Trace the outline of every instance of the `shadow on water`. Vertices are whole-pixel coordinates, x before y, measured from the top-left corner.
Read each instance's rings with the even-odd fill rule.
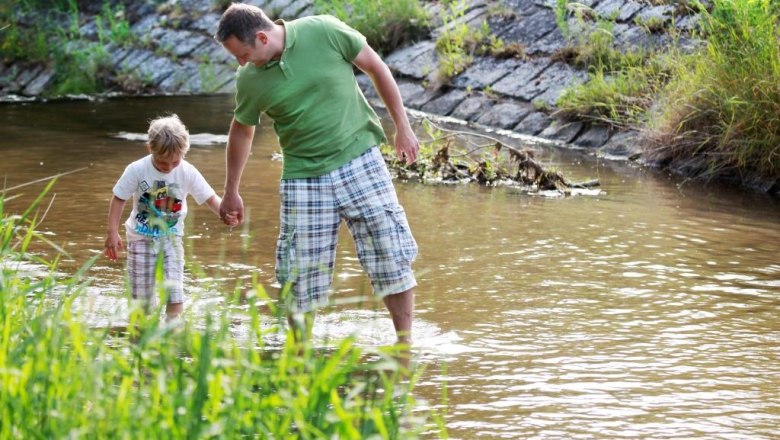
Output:
[[[780,308],[780,204],[777,199],[714,185],[695,184],[618,162],[608,162],[563,150],[538,150],[536,158],[575,181],[599,179],[602,191],[599,195],[562,198],[532,197],[511,189],[468,186],[435,186],[395,182],[418,242],[415,348],[418,361],[428,367],[414,393],[437,402],[446,382],[448,403],[445,421],[452,438],[738,438],[767,439],[780,437],[780,324],[776,317]],[[113,184],[127,164],[145,154],[140,137],[152,117],[174,111],[206,145],[194,145],[187,157],[219,191],[224,179],[224,143],[220,143],[231,117],[232,96],[178,97],[0,105],[0,172],[7,187],[87,166],[85,170],[61,178],[54,188],[56,198],[42,226],[48,238],[69,251],[59,270],[71,271],[102,250],[108,202]],[[281,165],[275,158],[276,138],[264,120],[241,185],[251,221],[246,227],[229,230],[205,207],[192,208],[187,225],[187,312],[196,319],[227,305],[226,293],[247,293],[255,281],[274,292],[274,246],[278,230],[277,184]],[[334,304],[318,314],[315,339],[326,353],[329,340],[354,335],[360,345],[371,347],[393,343],[392,323],[382,305],[368,299],[371,291],[347,234],[343,229],[338,254]],[[100,259],[90,272],[91,286],[82,301],[85,317],[96,327],[120,329],[125,324],[124,265]],[[41,187],[25,187],[6,209],[21,208]],[[246,327],[239,307],[232,328],[238,337]],[[268,314],[267,327],[279,324]],[[281,344],[281,333],[268,344]]]

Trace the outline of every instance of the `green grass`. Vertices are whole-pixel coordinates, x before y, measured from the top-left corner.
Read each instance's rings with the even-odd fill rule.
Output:
[[[419,0],[315,0],[314,5],[317,13],[334,15],[363,34],[372,48],[383,54],[387,53],[410,42],[422,37],[429,32],[430,20],[428,15]]]
[[[619,127],[636,129],[644,132],[650,159],[660,164],[683,170],[690,176],[705,178],[756,176],[777,177],[780,173],[780,77],[780,48],[777,25],[780,6],[769,0],[715,0],[710,11],[694,1],[684,2],[684,13],[697,12],[701,19],[700,39],[705,42],[698,50],[684,52],[674,45],[661,50],[620,52],[614,48],[609,22],[599,18],[592,28],[575,37],[574,43],[555,54],[555,58],[589,71],[589,80],[564,92],[557,103],[557,114],[566,118],[600,122]],[[556,10],[562,21],[568,2],[560,0]],[[650,26],[647,31],[659,31],[659,26]]]
[[[18,2],[3,2],[0,6],[0,59],[40,63],[53,67],[55,71],[53,84],[45,93],[52,95],[77,94],[84,93],[90,94],[104,91],[107,86],[102,79],[111,67],[105,47],[109,42],[120,46],[131,43],[133,38],[124,8],[121,4],[113,7],[109,2],[104,2],[100,14],[95,17],[98,41],[91,41],[80,34],[81,19],[78,2],[74,0],[22,0]]]
[[[436,71],[430,79],[435,87],[449,83],[452,78],[462,72],[474,62],[474,57],[478,55],[491,55],[497,58],[520,58],[524,57],[525,48],[518,43],[507,44],[492,33],[487,21],[483,20],[478,28],[471,26],[463,20],[468,4],[463,0],[451,0],[445,3],[446,9],[442,17],[442,31],[436,41],[436,51],[438,58],[438,66]],[[500,9],[495,13],[500,14]]]
[[[780,88],[780,45],[778,41],[778,6],[769,0],[715,0],[712,12],[702,12],[702,30],[706,39],[706,47],[678,62],[672,79],[660,97],[657,109],[651,116],[651,135],[657,146],[652,152],[654,158],[688,169],[693,174],[706,178],[746,173],[771,177],[780,175]]]
[[[671,73],[667,60],[674,55],[656,54],[643,60],[643,55],[629,54],[619,60],[616,67],[612,64],[601,65],[591,70],[585,83],[565,90],[557,101],[556,115],[565,119],[572,119],[603,123],[624,129],[638,129],[646,123],[647,111],[655,101],[658,93],[668,81]]]
[[[586,26],[586,21],[581,14],[578,20],[579,25],[584,31],[571,39],[569,44],[552,55],[553,61],[561,61],[588,72],[588,79],[583,83],[565,90],[556,103],[557,107],[556,115],[564,118],[599,122],[622,128],[631,128],[643,123],[644,114],[654,100],[656,94],[668,76],[664,61],[668,58],[659,53],[641,49],[624,52],[614,48],[613,23],[607,20],[599,19],[590,27]]]
[[[186,321],[181,327],[167,325],[159,319],[159,313],[147,315],[139,308],[131,309],[126,333],[90,327],[75,305],[86,289],[88,264],[71,276],[56,275],[57,261],[32,255],[30,246],[46,239],[36,231],[38,206],[45,192],[22,215],[6,211],[5,197],[0,192],[0,414],[2,421],[0,439],[35,438],[153,438],[376,439],[417,438],[424,429],[446,437],[444,430],[431,424],[430,415],[416,409],[417,402],[410,391],[415,380],[398,381],[383,371],[393,366],[391,353],[363,351],[352,339],[336,340],[332,349],[323,350],[295,344],[290,336],[283,347],[266,347],[263,336],[277,331],[257,307],[267,299],[261,286],[256,286],[257,294],[244,302],[229,300],[229,305],[198,322]],[[230,333],[239,308],[248,331],[240,341]],[[34,265],[45,268],[44,275],[30,275],[25,268]]]

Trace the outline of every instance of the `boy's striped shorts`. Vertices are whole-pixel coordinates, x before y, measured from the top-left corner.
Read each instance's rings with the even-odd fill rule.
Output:
[[[163,281],[162,287],[167,297],[167,303],[172,304],[182,303],[184,299],[183,288],[184,256],[182,240],[179,236],[172,235],[159,238],[129,241],[127,246],[128,264],[128,275],[133,298],[148,301],[151,307],[158,305],[158,296],[156,278],[158,259],[162,269]]]

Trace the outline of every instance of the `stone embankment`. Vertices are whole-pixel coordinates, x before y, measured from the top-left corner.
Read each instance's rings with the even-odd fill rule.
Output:
[[[435,21],[431,37],[384,55],[397,78],[407,107],[487,127],[540,137],[560,144],[581,148],[606,157],[631,159],[641,152],[632,133],[614,133],[609,127],[557,120],[553,115],[556,101],[564,90],[586,80],[588,73],[556,59],[555,54],[571,45],[556,21],[555,0],[468,0],[462,14],[453,22]],[[110,42],[105,47],[114,70],[115,94],[180,94],[231,93],[234,88],[235,61],[212,37],[225,3],[212,0],[170,0],[166,3],[128,2],[125,13],[135,37],[132,45],[119,47]],[[508,44],[516,43],[524,49],[521,57],[505,58],[478,56],[470,66],[443,85],[432,89],[430,76],[439,67],[435,39],[446,26],[467,22],[476,29],[485,21],[493,34]],[[651,32],[636,23],[671,23],[684,32],[690,28],[695,17],[676,15],[675,8],[669,5],[655,6],[643,0],[579,0],[597,16],[611,18],[615,45],[619,47],[655,46],[670,43],[667,34]],[[46,96],[54,77],[54,67],[0,60],[0,100],[11,101]],[[311,0],[254,0],[245,2],[261,7],[273,18],[292,19],[316,13]],[[96,18],[84,14],[79,32],[87,39],[98,40]],[[442,17],[444,6],[439,2],[426,2],[432,17]],[[376,102],[376,96],[365,76],[359,81],[369,98]],[[576,19],[570,17],[569,23],[576,28]]]

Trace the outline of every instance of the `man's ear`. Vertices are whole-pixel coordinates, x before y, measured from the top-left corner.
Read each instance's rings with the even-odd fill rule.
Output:
[[[255,35],[256,40],[261,42],[263,44],[267,44],[268,40],[268,34],[264,31],[257,31]]]
[[[152,154],[151,144],[147,143],[145,145],[148,153],[151,154]]]

